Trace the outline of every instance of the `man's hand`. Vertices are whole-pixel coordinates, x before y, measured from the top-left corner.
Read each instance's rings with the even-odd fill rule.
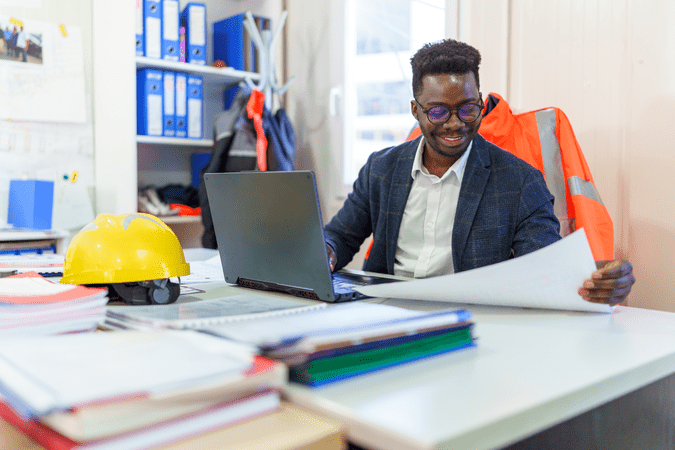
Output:
[[[579,289],[578,293],[586,300],[591,302],[608,304],[613,306],[624,301],[630,292],[632,286],[635,282],[632,264],[627,261],[618,259],[613,261],[596,261],[596,265],[598,270],[592,273],[592,278],[583,282],[583,287]]]
[[[335,269],[337,262],[337,257],[333,249],[330,245],[326,244],[326,250],[328,255],[330,267],[332,273]]]

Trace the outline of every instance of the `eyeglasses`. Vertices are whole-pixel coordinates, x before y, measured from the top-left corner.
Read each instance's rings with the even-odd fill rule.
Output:
[[[428,119],[432,124],[439,125],[446,123],[451,117],[453,112],[457,112],[458,119],[467,124],[476,121],[480,116],[483,106],[478,104],[469,103],[464,105],[459,108],[449,108],[442,105],[434,106],[425,110],[423,106],[415,99],[414,100],[426,115]]]

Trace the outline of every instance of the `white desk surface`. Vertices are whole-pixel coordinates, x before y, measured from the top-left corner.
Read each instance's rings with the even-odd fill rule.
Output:
[[[474,315],[477,347],[400,366],[319,388],[309,388],[293,383],[286,391],[290,400],[343,421],[347,426],[349,438],[356,444],[375,449],[477,449],[501,447],[515,442],[621,396],[675,372],[675,314],[627,307],[617,307],[612,315],[465,305]],[[449,306],[431,302],[387,300],[382,302],[417,309],[435,309]]]
[[[466,308],[472,312],[477,346],[372,373],[318,388],[309,388],[292,382],[285,391],[285,398],[345,423],[349,440],[366,448],[386,450],[437,449],[479,449],[498,448],[511,444],[638,389],[675,372],[675,313],[617,306],[612,314],[591,313],[455,304],[436,302],[373,299],[369,301],[422,310]],[[207,291],[199,295],[179,298],[178,302],[240,294],[243,289],[222,283],[200,285]],[[282,295],[258,292],[264,295]]]

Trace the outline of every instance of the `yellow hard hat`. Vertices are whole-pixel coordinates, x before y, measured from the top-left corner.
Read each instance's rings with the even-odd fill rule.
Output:
[[[185,262],[183,250],[174,232],[164,223],[153,215],[141,213],[131,213],[122,215],[100,214],[72,238],[66,253],[61,283],[88,285],[97,285],[144,282],[183,276],[191,274],[189,264]]]

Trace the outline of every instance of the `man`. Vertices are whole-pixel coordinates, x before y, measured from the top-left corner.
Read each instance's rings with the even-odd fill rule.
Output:
[[[16,36],[16,26],[13,32],[8,25],[4,33],[6,43],[7,51],[7,55],[11,57],[15,56],[14,54],[15,50],[14,43]]]
[[[11,39],[11,44],[13,52],[12,56],[16,59],[17,58],[19,54],[18,37],[19,33],[16,26],[14,26],[13,29]]]
[[[24,27],[22,25],[18,34],[17,41],[17,50],[21,57],[22,62],[27,62],[27,53],[29,42],[28,34],[24,31]]]
[[[420,124],[422,137],[372,154],[362,169],[351,193],[342,208],[325,227],[327,250],[334,271],[348,264],[366,238],[373,233],[373,244],[363,270],[410,276],[420,278],[468,270],[527,254],[560,239],[558,221],[553,212],[553,197],[548,190],[540,171],[482,138],[478,133],[484,104],[479,88],[480,52],[468,45],[451,39],[423,46],[411,59],[413,70],[411,112]],[[612,304],[620,303],[626,298],[634,281],[631,264],[626,261],[597,261],[598,270],[580,287],[579,294],[588,301]]]
[[[7,50],[7,45],[5,37],[5,31],[3,31],[0,27],[0,54],[5,54]]]

